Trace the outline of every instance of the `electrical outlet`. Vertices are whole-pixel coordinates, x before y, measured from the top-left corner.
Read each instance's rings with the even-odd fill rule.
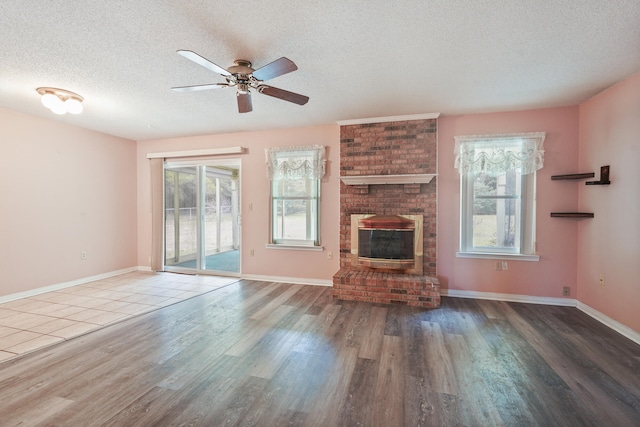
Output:
[[[254,249],[251,249],[250,251],[250,255],[251,257],[255,256]]]
[[[570,296],[570,287],[568,286],[564,286],[563,289],[563,296]]]
[[[599,277],[599,285],[603,287],[605,286],[605,277],[602,273]]]
[[[508,265],[507,261],[501,261],[502,264],[501,267],[502,270],[508,270]]]
[[[81,251],[81,260],[86,260],[87,256],[87,252],[85,251]]]
[[[497,261],[496,264],[496,271],[501,271],[508,270],[508,266],[507,261]]]

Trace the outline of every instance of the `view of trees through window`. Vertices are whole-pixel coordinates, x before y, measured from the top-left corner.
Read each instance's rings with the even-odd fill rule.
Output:
[[[475,174],[473,182],[474,186],[473,215],[473,247],[492,247],[513,248],[519,246],[520,232],[520,212],[521,180],[519,174],[511,170],[504,174],[497,175]]]
[[[316,239],[315,232],[316,228],[315,223],[317,216],[316,210],[317,208],[317,185],[316,180],[307,179],[291,180],[283,180],[274,181],[272,192],[274,227],[273,225],[274,237],[277,240],[296,240],[303,241]]]

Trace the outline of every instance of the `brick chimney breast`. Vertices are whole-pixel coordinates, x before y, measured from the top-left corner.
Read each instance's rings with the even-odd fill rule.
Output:
[[[334,298],[366,301],[389,304],[396,303],[438,308],[440,302],[439,283],[436,277],[437,205],[437,177],[427,183],[368,185],[348,185],[340,182],[340,270],[334,277]],[[340,125],[340,176],[391,175],[437,174],[437,118]],[[423,215],[423,239],[424,245],[423,270],[424,274],[419,276],[376,271],[375,269],[355,269],[351,264],[351,214],[402,215]]]

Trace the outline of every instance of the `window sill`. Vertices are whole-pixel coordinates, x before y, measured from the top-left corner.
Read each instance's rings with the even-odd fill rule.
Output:
[[[323,251],[325,247],[321,246],[299,245],[274,244],[267,244],[264,246],[268,249],[287,250],[315,251]]]
[[[519,254],[497,253],[473,252],[457,252],[456,255],[457,258],[469,258],[484,259],[507,260],[530,261],[536,262],[540,260],[540,256],[533,254]]]

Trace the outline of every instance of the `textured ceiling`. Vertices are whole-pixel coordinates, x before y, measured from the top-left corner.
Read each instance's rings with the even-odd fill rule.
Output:
[[[1,0],[0,7],[0,106],[135,140],[324,124],[340,120],[423,113],[461,114],[574,105],[640,70],[640,0],[400,0],[329,0],[318,2],[295,0],[258,1],[202,0],[89,0],[78,2],[63,0]],[[268,81],[271,85],[311,97],[304,107],[254,92],[252,113],[238,114],[234,89],[185,93],[171,92],[170,87],[221,82],[225,79],[175,54],[178,49],[190,49],[226,68],[238,57],[252,61],[255,69],[285,55],[299,66],[299,70]],[[83,95],[85,111],[81,116],[56,116],[42,107],[35,89],[41,86],[60,87]]]

